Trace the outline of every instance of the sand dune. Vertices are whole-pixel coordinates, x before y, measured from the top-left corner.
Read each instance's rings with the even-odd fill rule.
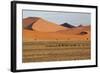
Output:
[[[53,32],[61,30],[67,29],[67,28],[60,26],[56,24],[43,19],[39,19],[35,24],[34,22],[32,28],[35,30],[42,32]]]
[[[29,18],[24,18],[23,21],[23,28],[28,29],[32,29],[32,24],[36,22],[39,18],[37,17],[27,17]]]
[[[61,30],[64,30],[68,28],[61,26],[58,25],[58,24],[45,20],[41,18],[35,17],[31,18],[33,17],[31,17],[23,19],[23,22],[24,28],[31,29],[36,31],[45,32],[53,32]]]

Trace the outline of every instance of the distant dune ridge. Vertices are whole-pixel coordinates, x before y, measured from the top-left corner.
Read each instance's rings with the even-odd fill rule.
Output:
[[[92,26],[88,25],[82,25],[82,24],[78,26],[74,26],[70,24],[66,23],[64,23],[60,25],[57,24],[49,21],[45,19],[38,17],[27,17],[29,18],[24,18],[23,21],[23,33],[24,37],[23,35],[24,40],[35,40],[33,39],[38,40],[90,40],[90,29],[91,31],[90,27]]]

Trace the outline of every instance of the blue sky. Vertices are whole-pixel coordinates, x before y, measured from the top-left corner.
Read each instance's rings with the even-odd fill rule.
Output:
[[[69,12],[61,12],[47,11],[42,11],[28,10],[23,10],[23,18],[32,17],[40,17],[49,21],[59,24],[59,25],[67,22],[68,23],[74,25],[87,24],[91,24],[91,14],[89,13],[83,13]]]

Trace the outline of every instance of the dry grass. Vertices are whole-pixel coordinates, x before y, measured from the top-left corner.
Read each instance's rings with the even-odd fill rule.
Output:
[[[23,58],[22,60],[24,63],[29,62],[38,62],[53,61],[58,61],[73,60],[81,60],[88,59],[92,58],[90,56],[91,51],[90,47],[91,49],[90,45],[90,41],[63,41],[65,40],[61,41],[56,41],[58,40],[52,41],[47,40],[49,41],[41,41],[35,40],[32,42],[23,42],[23,55],[22,59]]]

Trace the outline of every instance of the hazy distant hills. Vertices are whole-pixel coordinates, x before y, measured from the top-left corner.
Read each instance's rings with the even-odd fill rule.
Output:
[[[68,28],[74,28],[76,27],[68,23],[64,23],[60,25]]]
[[[29,18],[24,18],[23,21],[23,28],[24,28],[23,30],[24,40],[32,40],[36,39],[43,40],[56,40],[54,39],[59,40],[88,40],[86,39],[90,40],[90,25],[84,25],[74,26],[68,23],[58,24],[57,24],[53,22],[51,22],[45,19],[38,17],[27,17]]]

